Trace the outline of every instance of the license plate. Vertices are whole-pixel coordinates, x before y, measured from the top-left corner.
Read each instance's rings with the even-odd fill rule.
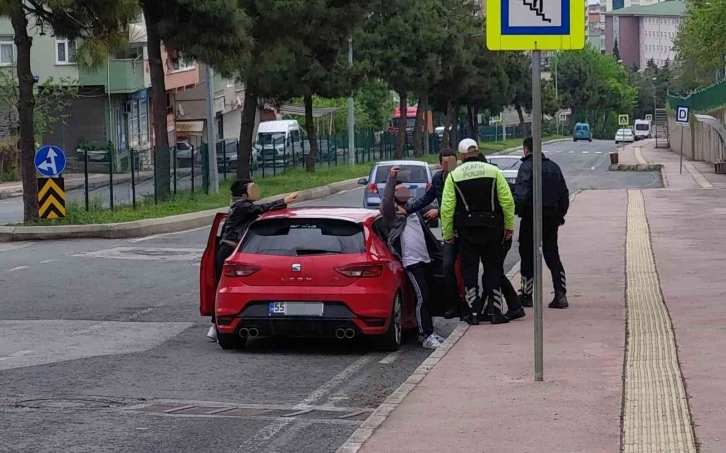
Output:
[[[322,302],[269,302],[269,315],[274,316],[323,316],[324,305]]]

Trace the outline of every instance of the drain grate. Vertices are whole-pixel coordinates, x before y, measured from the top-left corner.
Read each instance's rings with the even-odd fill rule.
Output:
[[[16,402],[13,406],[21,408],[48,409],[93,409],[116,408],[126,405],[118,401],[104,399],[90,398],[43,398],[41,399],[33,399]]]

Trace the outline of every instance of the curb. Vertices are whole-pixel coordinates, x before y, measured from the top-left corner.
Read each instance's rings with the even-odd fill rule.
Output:
[[[653,171],[660,171],[663,169],[663,165],[659,164],[612,164],[608,167],[610,171],[636,171],[640,172]]]

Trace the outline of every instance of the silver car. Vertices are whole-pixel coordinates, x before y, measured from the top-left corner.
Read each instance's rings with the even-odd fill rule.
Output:
[[[368,178],[360,178],[359,184],[366,186],[363,193],[363,206],[368,209],[378,209],[381,199],[391,168],[398,166],[400,170],[397,178],[410,190],[413,198],[418,198],[424,195],[425,191],[431,186],[432,174],[427,163],[419,161],[405,160],[394,160],[392,161],[384,161],[376,163],[371,170]]]
[[[487,156],[487,161],[491,164],[496,165],[501,170],[509,185],[511,190],[514,191],[517,175],[522,162],[521,160],[521,156],[497,155]]]

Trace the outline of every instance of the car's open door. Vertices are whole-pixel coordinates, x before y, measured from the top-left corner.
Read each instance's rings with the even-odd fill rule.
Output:
[[[216,258],[220,243],[221,235],[223,224],[227,217],[227,213],[218,213],[215,217],[211,228],[209,234],[206,248],[202,256],[200,267],[200,315],[205,316],[211,316],[214,314],[217,285],[216,266]]]

